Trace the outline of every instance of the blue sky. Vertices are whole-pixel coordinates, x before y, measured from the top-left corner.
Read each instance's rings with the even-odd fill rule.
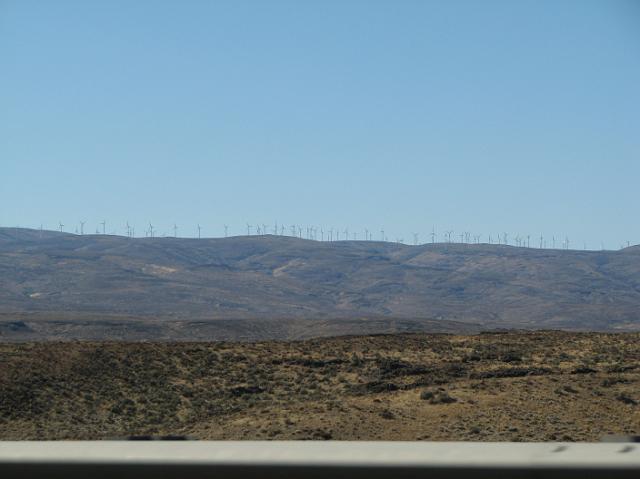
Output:
[[[246,233],[246,223],[313,225],[362,233],[364,228],[412,243],[414,231],[425,242],[434,225],[441,239],[444,231],[468,231],[486,241],[489,233],[569,238],[573,247],[618,248],[623,242],[640,243],[639,201],[640,157],[640,3],[632,1],[268,1],[102,1],[0,1],[0,225],[57,228],[59,220],[72,232],[82,218],[92,232],[104,218],[108,231],[123,233],[126,220],[141,234],[150,220],[161,235],[177,223],[180,236],[196,235],[199,222],[204,236],[221,236],[227,223],[230,234]]]

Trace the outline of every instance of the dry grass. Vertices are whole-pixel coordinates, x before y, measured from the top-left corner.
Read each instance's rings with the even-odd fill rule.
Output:
[[[640,434],[640,334],[616,334],[537,332],[463,336],[417,334],[335,338],[290,342],[224,343],[46,343],[0,344],[0,439],[102,439],[138,434],[184,434],[201,439],[298,439],[479,440],[517,441],[524,440],[596,440],[609,433]]]

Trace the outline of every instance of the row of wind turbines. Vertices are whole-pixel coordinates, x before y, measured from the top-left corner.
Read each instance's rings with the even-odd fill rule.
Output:
[[[254,224],[246,223],[246,232],[247,236],[275,235],[280,236],[287,236],[316,241],[376,241],[389,242],[390,240],[383,228],[376,233],[366,227],[361,230],[351,230],[347,227],[343,229],[333,227],[327,229],[323,227],[296,225],[297,224],[285,225],[276,222],[272,225],[258,223]],[[509,245],[520,247],[547,249],[562,249],[569,250],[571,246],[570,239],[566,235],[564,239],[553,236],[547,238],[542,234],[538,237],[516,234],[512,236],[506,232],[495,234],[488,234],[486,244]],[[420,233],[412,233],[413,245],[418,245],[427,243],[466,244],[481,244],[484,235],[465,231],[457,233],[453,230],[448,230],[438,234],[434,226],[427,236],[428,240],[420,242]],[[156,227],[150,222],[144,231],[144,237],[150,238],[159,237],[178,237],[178,226],[174,223],[170,230],[165,230],[160,236]],[[125,224],[126,237],[135,238],[136,234],[135,226],[130,225],[128,220]],[[97,224],[95,234],[107,234],[107,224],[105,219]],[[75,234],[84,235],[86,221],[81,220],[75,228]],[[197,224],[194,233],[197,232],[197,238],[202,238],[202,226]],[[223,225],[225,238],[229,236],[229,225]],[[404,238],[396,237],[393,241],[399,244],[405,244]],[[59,232],[65,232],[63,223],[59,221]],[[108,233],[114,235],[118,234],[115,230]],[[631,246],[628,242],[620,248]],[[585,242],[582,249],[587,249]],[[601,249],[605,249],[603,243]]]

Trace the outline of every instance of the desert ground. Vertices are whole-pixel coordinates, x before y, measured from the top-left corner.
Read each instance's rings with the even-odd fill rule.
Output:
[[[142,343],[98,342],[0,343],[0,439],[109,439],[140,435],[182,435],[194,439],[265,439],[552,441],[596,441],[609,434],[639,434],[640,426],[640,333],[578,333],[546,331],[467,335],[435,334],[407,334],[339,337],[290,342]]]

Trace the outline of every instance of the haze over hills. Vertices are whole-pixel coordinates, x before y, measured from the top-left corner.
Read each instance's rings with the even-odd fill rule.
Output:
[[[314,336],[404,331],[471,331],[500,328],[557,328],[583,330],[640,330],[640,247],[616,251],[584,251],[537,249],[481,244],[428,244],[417,246],[371,241],[320,242],[284,236],[249,236],[215,239],[157,238],[130,238],[106,235],[79,235],[14,228],[0,228],[0,337],[19,339],[38,337],[212,339],[285,339]]]

